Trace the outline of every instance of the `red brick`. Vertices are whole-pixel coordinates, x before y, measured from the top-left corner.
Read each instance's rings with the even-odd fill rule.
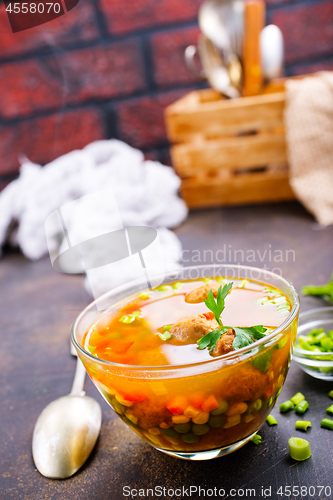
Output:
[[[3,64],[0,67],[0,112],[3,117],[10,118],[32,114],[36,110],[59,108],[62,103],[62,93],[61,83],[51,77],[38,61],[33,60],[28,61]]]
[[[329,61],[324,61],[316,63],[313,63],[303,64],[300,66],[295,67],[297,68],[292,68],[291,73],[293,75],[304,75],[311,74],[315,73],[319,71],[333,71],[333,60],[327,60]]]
[[[120,134],[120,138],[134,147],[143,148],[151,148],[166,144],[167,142],[164,120],[164,111],[165,107],[184,95],[188,91],[185,90],[181,91],[172,91],[160,94],[154,97],[145,97],[132,99],[118,104],[117,109],[119,122],[118,126]]]
[[[95,14],[94,9],[90,0],[80,0],[79,4],[72,10],[59,18],[37,27],[24,31],[16,33],[12,33],[5,7],[2,3],[0,6],[0,57],[23,54],[36,49],[53,46],[63,46],[80,41],[87,41],[95,39],[99,36],[95,18]]]
[[[192,20],[196,19],[199,7],[203,0],[100,0],[100,6],[102,9],[109,31],[114,34],[122,34],[149,27],[161,26],[170,23]]]
[[[154,75],[156,83],[162,87],[172,84],[181,84],[194,82],[195,80],[187,69],[184,59],[184,52],[187,46],[193,44],[197,44],[199,29],[197,26],[192,28],[180,29],[156,34],[151,37],[151,43],[154,68]]]
[[[58,157],[75,149],[80,149],[92,141],[105,138],[103,127],[99,113],[93,109],[84,109],[84,110],[64,112],[47,117],[24,121],[19,124],[14,126],[2,127],[0,130],[0,175],[15,172],[19,169],[18,155],[25,155],[31,160],[40,164],[44,164],[57,158]]]
[[[137,42],[131,41],[125,41],[108,46],[100,46],[83,50],[70,52],[56,59],[49,60],[48,64],[53,74],[60,78],[64,73],[65,77],[67,92],[66,98],[68,103],[77,103],[93,98],[110,98],[122,95],[130,94],[145,88],[145,79],[143,71],[143,61],[140,47]]]
[[[282,4],[286,3],[297,2],[297,0],[265,0],[266,5],[269,6]]]
[[[328,0],[311,5],[301,5],[280,9],[272,13],[271,22],[279,26],[283,33],[285,41],[285,54],[287,62],[293,62],[303,60],[310,57],[321,55],[332,54],[333,50],[333,2]]]
[[[21,62],[1,64],[0,69],[0,114],[6,118],[11,118],[29,115],[38,110],[53,109],[59,109],[66,103],[76,103],[95,98],[110,98],[120,95],[129,94],[145,88],[145,84],[140,49],[134,42],[123,42],[107,47],[98,47],[70,52],[57,58],[44,58],[45,66],[37,60],[30,60]]]

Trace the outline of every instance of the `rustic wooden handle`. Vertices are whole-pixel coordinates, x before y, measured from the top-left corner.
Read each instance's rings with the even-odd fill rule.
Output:
[[[262,0],[246,0],[245,4],[244,27],[244,42],[243,59],[244,81],[244,86],[243,95],[248,96],[257,95],[261,90],[263,83],[263,76],[261,64],[260,41],[260,34],[265,25],[265,2]]]

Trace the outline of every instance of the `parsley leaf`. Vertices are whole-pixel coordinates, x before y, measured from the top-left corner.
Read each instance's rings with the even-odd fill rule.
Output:
[[[252,327],[234,327],[235,334],[235,338],[232,345],[234,349],[239,349],[247,346],[264,337],[266,337],[264,333],[267,329],[261,325],[257,325]]]
[[[218,290],[216,301],[215,301],[212,289],[207,293],[207,299],[204,299],[206,306],[212,311],[217,322],[222,328],[222,324],[220,318],[221,314],[225,307],[225,299],[227,296],[233,285],[233,282],[223,286],[223,289],[221,284]]]
[[[207,307],[213,312],[215,319],[219,325],[219,328],[215,329],[204,336],[197,341],[198,349],[201,350],[208,348],[210,352],[215,348],[217,342],[223,334],[225,334],[229,329],[233,329],[235,332],[235,338],[232,345],[233,349],[239,349],[247,346],[264,337],[267,329],[262,325],[258,325],[250,327],[237,327],[223,326],[220,317],[225,307],[225,300],[234,283],[232,282],[219,287],[216,300],[215,300],[212,289],[208,292],[207,297],[204,301]]]
[[[229,327],[221,327],[219,328],[214,330],[210,332],[201,338],[197,341],[199,351],[200,350],[202,350],[208,347],[209,351],[211,351],[214,349],[217,342],[221,336],[223,334],[227,331]]]

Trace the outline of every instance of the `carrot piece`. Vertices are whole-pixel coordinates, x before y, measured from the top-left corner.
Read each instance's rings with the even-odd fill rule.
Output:
[[[128,351],[129,348],[133,345],[134,341],[129,342],[125,342],[122,340],[112,340],[114,341],[110,341],[109,346],[112,351],[117,354],[123,354]]]
[[[204,412],[209,412],[219,407],[219,404],[217,400],[214,395],[210,395],[207,399],[202,405],[201,407]]]
[[[126,401],[133,401],[137,402],[142,401],[148,397],[145,394],[137,392],[137,393],[134,392],[130,394],[122,394],[123,399]]]
[[[205,397],[202,393],[198,393],[191,395],[190,400],[191,405],[195,407],[200,409],[205,401],[206,398]]]
[[[178,415],[182,414],[187,407],[188,406],[188,402],[186,398],[182,396],[177,396],[168,402],[166,406],[169,411],[174,415]]]
[[[204,316],[207,320],[211,320],[214,319],[214,314],[211,312],[207,312],[209,313],[202,313],[201,316]]]

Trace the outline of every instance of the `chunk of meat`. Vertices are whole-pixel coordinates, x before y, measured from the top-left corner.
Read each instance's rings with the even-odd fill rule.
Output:
[[[217,293],[220,285],[216,282],[209,282],[193,290],[186,295],[185,300],[188,303],[199,303],[205,301],[203,300],[208,298],[207,297],[208,293],[211,289],[215,298],[217,297]]]
[[[200,315],[194,315],[186,316],[181,318],[175,323],[173,325],[169,331],[174,339],[184,344],[190,344],[195,343],[202,337],[219,326],[216,320],[211,318],[207,315],[202,314]]]
[[[220,337],[211,353],[212,356],[215,357],[220,356],[229,352],[233,350],[233,349],[232,345],[235,337],[235,333],[234,329],[230,328],[227,332]]]
[[[171,421],[171,414],[166,407],[166,401],[158,398],[152,399],[146,399],[143,401],[136,403],[133,407],[131,411],[139,420],[138,424],[143,428],[146,429],[157,426],[162,422]]]

